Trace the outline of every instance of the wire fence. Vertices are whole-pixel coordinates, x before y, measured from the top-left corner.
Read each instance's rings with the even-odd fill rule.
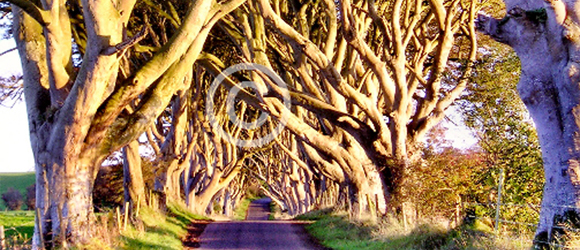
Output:
[[[534,239],[535,232],[539,225],[537,221],[542,206],[535,204],[526,204],[502,203],[502,195],[504,179],[504,172],[502,168],[500,175],[499,184],[497,188],[497,202],[493,203],[484,203],[466,202],[462,203],[464,208],[475,208],[480,207],[487,211],[487,217],[485,214],[481,216],[475,215],[468,215],[467,218],[474,220],[493,221],[493,228],[495,237],[499,239],[521,242],[522,249],[528,249],[536,244],[550,246],[550,249],[576,249],[580,250],[580,229],[558,224],[553,225],[551,229],[556,229],[562,232],[569,232],[578,234],[578,238],[570,244],[571,240],[568,240],[568,244],[562,245],[562,241],[554,240],[545,241]],[[535,223],[512,220],[504,217],[502,210],[515,209],[529,209],[533,211],[537,214]],[[565,205],[547,205],[548,207],[569,209],[577,211],[580,211],[580,207]],[[522,227],[527,228],[524,230],[514,230],[515,227],[521,228]],[[492,211],[495,217],[489,216]],[[510,228],[510,230],[505,229]]]

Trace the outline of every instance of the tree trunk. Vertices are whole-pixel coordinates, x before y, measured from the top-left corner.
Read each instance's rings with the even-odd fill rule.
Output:
[[[511,1],[505,0],[508,13],[501,21],[484,16],[478,17],[478,28],[495,39],[513,47],[521,61],[522,72],[518,86],[518,90],[536,125],[544,159],[545,183],[539,225],[536,232],[536,238],[543,241],[551,241],[554,223],[570,219],[578,218],[578,209],[573,209],[580,205],[580,62],[580,31],[578,27],[578,1],[552,1],[548,3],[544,1]]]
[[[39,154],[43,156],[37,157],[37,177],[41,180],[37,186],[37,201],[42,201],[37,203],[37,207],[41,212],[38,221],[43,225],[41,233],[37,225],[33,241],[33,248],[40,248],[40,237],[42,237],[46,248],[52,249],[53,248],[66,247],[70,244],[75,245],[81,243],[86,243],[92,238],[94,218],[93,210],[92,195],[94,175],[95,171],[100,164],[95,164],[96,161],[79,159],[75,160],[67,156],[55,157],[56,153],[50,154]],[[60,158],[65,160],[59,162],[53,161]],[[63,151],[65,154],[69,151]]]
[[[24,1],[14,0],[10,1],[24,9],[13,6],[14,22],[13,31],[21,59],[32,149],[35,156],[37,175],[38,202],[41,214],[33,239],[33,248],[38,248],[42,236],[48,246],[63,247],[85,242],[91,238],[92,208],[91,194],[98,167],[107,155],[121,148],[141,135],[164,110],[174,94],[183,87],[187,74],[196,60],[213,25],[222,17],[242,4],[244,0],[236,0],[218,4],[209,0],[193,1],[180,26],[176,28],[172,37],[156,54],[145,62],[134,63],[141,66],[126,79],[118,75],[120,61],[130,61],[141,56],[137,53],[124,53],[144,37],[127,38],[130,33],[138,33],[128,25],[136,0],[112,1],[94,0],[72,1],[58,0]],[[87,40],[74,38],[83,57],[80,67],[73,68],[73,48],[73,33]],[[127,105],[142,97],[135,111],[125,113]],[[80,9],[82,14],[69,17],[68,13]],[[71,24],[84,24],[73,27],[77,32],[71,32]]]
[[[193,207],[193,211],[198,214],[206,214],[206,212],[215,195],[222,189],[216,185],[212,185],[214,186],[209,187],[201,192],[200,194],[196,195],[194,199],[192,199]]]
[[[168,202],[176,202],[181,200],[181,196],[180,177],[183,170],[177,160],[173,160],[165,173],[164,172],[165,177],[165,181],[163,187],[163,191],[165,194]]]
[[[78,118],[79,112],[67,112],[75,109],[73,104],[63,107],[60,112],[50,114],[38,108],[49,106],[52,110],[49,89],[49,71],[45,56],[46,43],[42,33],[42,27],[28,15],[14,6],[15,14],[14,26],[16,40],[24,71],[25,93],[29,122],[31,145],[35,156],[37,188],[37,207],[40,211],[40,216],[37,221],[42,225],[42,233],[38,224],[35,225],[35,232],[33,238],[33,249],[40,249],[41,236],[47,248],[65,247],[70,243],[74,244],[86,242],[91,239],[91,225],[93,221],[92,189],[97,167],[101,161],[96,155],[88,150],[83,150],[82,138],[87,127]]]
[[[123,150],[124,157],[123,166],[123,178],[124,196],[125,204],[129,203],[131,211],[136,208],[138,201],[142,204],[146,203],[145,198],[145,184],[143,178],[141,163],[141,157],[139,151],[139,142],[136,140],[126,146]]]

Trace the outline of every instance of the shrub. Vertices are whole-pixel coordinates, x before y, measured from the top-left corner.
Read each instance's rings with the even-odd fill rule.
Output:
[[[97,211],[104,211],[111,208],[119,207],[123,205],[124,196],[123,195],[123,170],[122,165],[114,165],[110,166],[104,166],[100,168],[94,185],[93,194],[93,202],[95,207]]]
[[[9,188],[6,192],[2,194],[2,197],[1,197],[5,204],[9,211],[10,210],[20,210],[22,205],[23,205],[23,198],[20,192],[17,190],[13,188]]]
[[[36,196],[35,198],[36,192],[36,184],[32,184],[26,188],[26,197],[24,202],[27,207],[28,210],[35,210],[35,206]]]

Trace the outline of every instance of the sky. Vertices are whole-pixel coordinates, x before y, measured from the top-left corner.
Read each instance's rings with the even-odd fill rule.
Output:
[[[25,103],[21,101],[15,104],[12,108],[0,105],[0,173],[7,172],[23,172],[34,171],[34,161],[29,138]],[[451,140],[454,147],[461,148],[467,148],[475,144],[477,140],[466,127],[461,125],[458,117],[453,115],[454,111],[450,110],[449,115],[451,120],[456,121],[455,124],[447,121],[445,125],[448,129],[446,135],[447,139]],[[0,57],[0,76],[20,75],[22,71],[17,51],[13,51]],[[13,39],[7,40],[0,40],[0,53],[16,46]]]
[[[0,172],[26,172],[34,170],[34,161],[29,138],[25,104],[20,102],[12,108],[0,106]]]
[[[29,139],[27,118],[25,105],[23,101],[19,101],[12,108],[0,105],[0,172],[26,172],[34,170],[34,161]],[[11,75],[20,74],[21,70],[18,52],[14,51],[0,57],[0,75],[6,77]],[[0,40],[0,53],[15,47],[14,39]],[[8,105],[14,104],[9,101]]]

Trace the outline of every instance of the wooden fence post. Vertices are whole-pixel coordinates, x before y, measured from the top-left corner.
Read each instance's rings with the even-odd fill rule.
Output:
[[[500,177],[498,187],[498,192],[496,208],[495,228],[495,234],[497,235],[499,234],[500,224],[500,213],[501,205],[502,190],[504,179],[504,169],[501,169],[500,172]]]
[[[125,214],[124,212],[123,230],[126,230],[127,225],[128,221],[129,213],[130,210],[129,209],[130,204],[131,203],[127,202],[126,201],[124,210]]]
[[[116,214],[117,224],[119,232],[123,231],[122,230],[122,221],[121,217],[120,208],[118,207],[116,207]]]
[[[4,226],[2,225],[0,225],[0,250],[4,250],[7,249],[5,245],[5,237]]]

